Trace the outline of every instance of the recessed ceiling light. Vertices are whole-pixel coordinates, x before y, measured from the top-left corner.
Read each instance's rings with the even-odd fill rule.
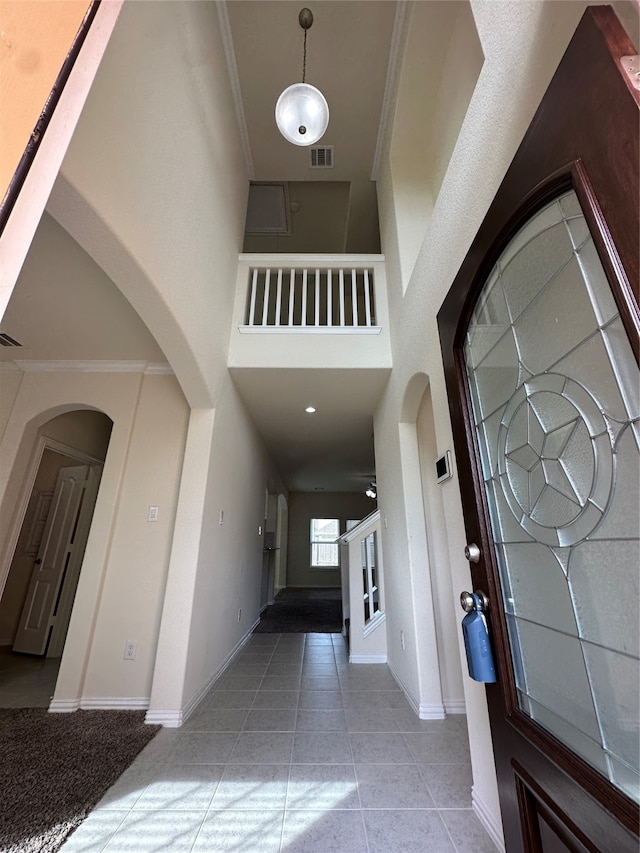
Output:
[[[314,413],[316,412],[316,408],[312,406],[309,406],[305,408],[305,412],[310,413]]]

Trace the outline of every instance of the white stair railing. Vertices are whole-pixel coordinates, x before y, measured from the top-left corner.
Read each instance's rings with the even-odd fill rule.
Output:
[[[346,570],[343,575],[343,586],[347,591],[343,587],[343,608],[346,599],[348,611],[344,614],[349,620],[349,641],[350,663],[374,663],[385,662],[387,658],[387,639],[386,635],[382,551],[382,530],[380,511],[376,510],[348,532],[342,535],[338,541],[345,547],[341,558],[346,564]]]
[[[248,281],[249,285],[244,324],[247,328],[337,330],[377,330],[375,308],[374,271],[371,267],[346,269],[331,267],[310,269],[306,267],[276,268],[261,266],[249,268]]]

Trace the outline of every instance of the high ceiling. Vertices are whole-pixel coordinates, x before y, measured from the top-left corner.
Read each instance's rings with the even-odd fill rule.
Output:
[[[331,109],[328,129],[318,144],[334,146],[334,168],[326,171],[310,170],[308,149],[291,145],[280,135],[274,120],[274,107],[281,90],[302,79],[303,33],[297,18],[303,2],[252,0],[222,4],[229,25],[227,45],[233,47],[229,70],[236,77],[241,119],[245,124],[249,167],[256,181],[368,181],[372,179],[379,131],[384,117],[385,93],[397,7],[397,2],[316,0],[309,5],[315,19],[308,33],[306,81],[321,89]],[[375,476],[373,433],[373,413],[387,377],[380,372],[293,369],[285,371],[243,370],[232,375],[266,443],[291,489],[298,491],[362,491]],[[318,411],[310,416],[304,410],[311,401]]]
[[[290,145],[280,134],[274,122],[275,103],[283,88],[302,80],[303,32],[297,19],[303,2],[257,0],[233,0],[222,7],[227,13],[255,180],[370,180],[381,118],[397,3],[383,0],[368,1],[317,0],[310,5],[315,20],[308,32],[306,81],[322,90],[330,106],[330,123],[320,144],[334,146],[335,167],[329,172],[310,171],[308,149]]]
[[[385,90],[397,8],[396,2],[317,0],[311,6],[315,20],[308,35],[307,81],[322,89],[330,106],[331,119],[322,143],[335,146],[335,169],[325,172],[310,171],[308,150],[290,145],[278,133],[273,117],[274,103],[284,87],[301,79],[303,33],[297,21],[302,3],[236,0],[220,5],[220,17],[239,117],[244,126],[245,155],[254,180],[305,181],[316,180],[371,181],[380,124],[384,117]],[[45,214],[0,329],[21,341],[22,349],[0,347],[0,361],[116,360],[164,362],[165,355],[121,293],[54,219]],[[245,372],[235,380],[259,431],[292,490],[351,491],[365,487],[374,474],[372,417],[386,377],[362,379],[362,373],[290,370],[285,383],[281,375]],[[47,255],[52,244],[65,253],[83,274],[84,286],[78,287],[79,278],[50,266]],[[314,424],[300,419],[310,400],[323,401]]]

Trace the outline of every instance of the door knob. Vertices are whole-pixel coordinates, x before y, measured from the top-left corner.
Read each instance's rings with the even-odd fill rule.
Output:
[[[479,563],[481,554],[480,549],[475,543],[471,543],[466,546],[464,551],[465,557],[468,561],[474,563]]]
[[[476,590],[473,594],[467,591],[463,591],[460,596],[460,603],[463,610],[467,613],[477,609],[481,612],[487,612],[489,605],[489,600],[486,594],[481,590]]]
[[[39,558],[34,561],[35,566],[36,565],[40,565],[42,563],[42,559]]]

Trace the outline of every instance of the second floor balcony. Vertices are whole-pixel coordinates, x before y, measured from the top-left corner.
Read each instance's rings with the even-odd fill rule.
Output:
[[[229,352],[229,367],[293,367],[316,368],[328,367],[391,369],[391,360],[384,255],[344,255],[240,254],[239,259],[234,313]]]

